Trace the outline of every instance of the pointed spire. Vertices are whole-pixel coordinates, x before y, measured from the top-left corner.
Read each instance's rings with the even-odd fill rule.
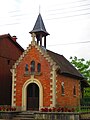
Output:
[[[33,29],[30,33],[32,34],[33,33],[41,32],[42,34],[46,36],[50,34],[46,31],[46,30],[43,20],[40,13],[39,14]]]
[[[42,48],[43,44],[42,46],[43,42],[42,42],[44,39],[44,46],[46,49],[46,36],[50,34],[46,31],[46,30],[43,20],[40,13],[39,14],[33,29],[30,33],[33,34],[34,33],[36,37],[37,41],[37,44],[41,46]]]

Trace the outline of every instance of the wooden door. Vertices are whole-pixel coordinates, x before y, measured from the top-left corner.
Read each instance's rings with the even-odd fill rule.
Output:
[[[39,88],[37,84],[33,83],[32,83],[28,85],[27,90],[27,110],[39,110]]]

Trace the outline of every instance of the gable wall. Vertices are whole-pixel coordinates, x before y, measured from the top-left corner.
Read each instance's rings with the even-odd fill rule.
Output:
[[[57,84],[56,88],[57,94],[56,92],[57,100],[57,105],[64,106],[78,106],[80,101],[79,102],[80,98],[80,89],[79,80],[74,79],[69,77],[66,77],[61,75],[57,75],[57,80],[56,84]],[[62,95],[61,90],[61,83],[64,82],[65,95]],[[75,84],[76,88],[76,95],[73,95],[73,88]]]
[[[21,54],[23,52],[13,44],[9,38],[3,38],[1,39],[0,40],[0,96],[3,96],[1,97],[0,98],[0,105],[10,105],[11,103],[11,92],[12,82],[11,84],[12,76],[10,70],[12,66]],[[8,65],[8,60],[10,60],[10,62]]]
[[[27,80],[31,79],[32,75],[26,76],[24,75],[25,71],[25,65],[28,64],[29,68],[29,73],[30,71],[30,64],[33,59],[35,62],[35,71],[37,71],[37,63],[41,63],[41,75],[34,75],[34,78],[32,79],[36,79],[42,84],[43,90],[43,106],[51,106],[49,105],[53,102],[51,100],[52,96],[49,94],[51,93],[50,86],[51,78],[50,80],[51,74],[51,68],[49,63],[39,51],[40,50],[38,50],[33,46],[31,46],[31,48],[29,52],[27,53],[23,59],[19,64],[16,69],[16,93],[15,95],[17,96],[13,96],[17,99],[16,100],[15,102],[16,106],[22,106],[22,88],[24,84]]]

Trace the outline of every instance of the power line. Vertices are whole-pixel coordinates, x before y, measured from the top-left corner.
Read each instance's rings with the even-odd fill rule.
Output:
[[[52,15],[56,15],[61,14],[74,12],[83,11],[90,10],[90,8],[84,8],[86,9],[75,10],[71,11],[67,11],[59,13],[49,14]]]
[[[90,4],[85,4],[81,5],[72,7],[69,7],[70,10],[70,8],[74,8],[84,6],[89,6]],[[29,15],[27,14],[21,14],[17,15],[18,14],[10,16],[11,17],[15,17]],[[15,11],[11,11],[7,12],[11,14],[12,13],[16,13],[21,10],[16,10]],[[50,11],[54,11],[59,10],[68,9],[68,8],[61,8],[61,9],[49,10]],[[78,2],[82,1],[80,0],[81,1],[76,1]],[[74,3],[76,2],[71,2]],[[86,1],[87,0],[85,0],[85,1]]]
[[[78,0],[80,1],[76,1],[64,3],[59,4],[55,5],[52,6],[62,5],[64,4],[64,5],[76,3],[81,2],[87,2],[87,0]]]
[[[90,6],[90,4],[82,4],[84,5],[73,6],[69,7],[70,10],[70,8],[75,8],[85,6]],[[49,10],[50,11],[55,11],[59,10],[68,9],[68,8],[68,7],[64,7],[59,9]]]
[[[90,41],[83,41],[81,42],[68,43],[62,44],[50,45],[47,46],[57,46],[62,45],[66,45],[79,44],[86,43],[90,43]]]
[[[64,4],[65,5],[75,3],[82,2],[84,2],[82,1],[87,2],[87,0],[81,0],[77,1],[70,2],[58,4],[56,5],[60,5]],[[9,13],[13,13],[22,11],[19,9],[15,10],[14,10],[7,12]],[[55,6],[55,5],[54,4],[54,6]]]
[[[21,23],[9,23],[11,24],[7,23],[9,24],[4,24],[0,25],[1,27],[6,26],[19,24]]]
[[[45,19],[47,20],[60,19],[64,18],[77,17],[82,16],[89,15],[90,13],[82,13],[84,14],[80,14],[74,15],[66,16],[55,18]]]
[[[59,13],[50,14],[48,15],[53,15],[62,14],[70,12],[74,12],[81,11],[90,10],[90,8],[86,8],[84,9],[76,10],[63,12]],[[16,17],[28,15],[30,14],[20,14],[18,15],[13,15],[9,17]]]
[[[81,13],[83,14],[70,15],[58,17],[54,18],[46,19],[47,20],[59,19],[64,18],[74,17],[78,16],[89,15],[90,13]],[[76,10],[70,11],[70,13],[73,12],[83,11],[83,12],[90,9],[90,8],[86,8],[84,9]],[[27,15],[29,14],[20,14],[18,15],[17,13],[16,15],[8,16],[11,17],[18,17],[21,16],[19,17]],[[84,4],[82,5],[71,7],[68,9],[72,8],[74,8],[84,6],[89,6],[90,4]],[[0,25],[1,26],[5,26],[10,25],[21,24],[19,23],[12,23],[8,24]],[[51,15],[57,15],[61,14],[68,13],[67,11],[65,12],[53,14],[48,14]],[[16,13],[21,10],[16,10],[14,11],[9,11],[9,13]],[[78,0],[80,1],[72,2],[70,3],[75,3],[85,1],[87,0]],[[54,11],[59,10],[63,10],[63,8],[61,9],[51,10]],[[19,20],[21,19],[20,17]],[[65,8],[67,9],[69,8]],[[25,19],[26,19],[26,18],[25,17]]]
[[[83,13],[81,14],[71,15],[59,17],[46,19],[47,20],[49,20],[60,19],[73,17],[78,17],[88,15],[90,15],[90,13]],[[9,23],[11,24],[7,23],[9,24],[4,24],[0,25],[2,28],[2,26],[6,26],[19,24],[21,23]],[[89,19],[89,18],[88,17],[88,19]]]
[[[7,12],[9,13],[14,13],[19,11],[21,10],[16,10],[12,11]]]

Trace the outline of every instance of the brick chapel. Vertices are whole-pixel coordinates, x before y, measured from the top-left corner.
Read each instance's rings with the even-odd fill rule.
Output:
[[[46,49],[46,43],[47,39],[46,38],[49,34],[46,30],[41,14],[39,14],[37,18],[36,22],[33,29],[30,33],[32,37],[32,39],[31,43],[19,58],[13,66],[11,70],[12,74],[12,106],[16,106],[21,108],[23,110],[38,110],[42,108],[43,107],[47,107],[66,106],[77,106],[80,104],[81,90],[81,85],[83,80],[83,76],[79,73],[63,55],[60,55],[51,51]]]

